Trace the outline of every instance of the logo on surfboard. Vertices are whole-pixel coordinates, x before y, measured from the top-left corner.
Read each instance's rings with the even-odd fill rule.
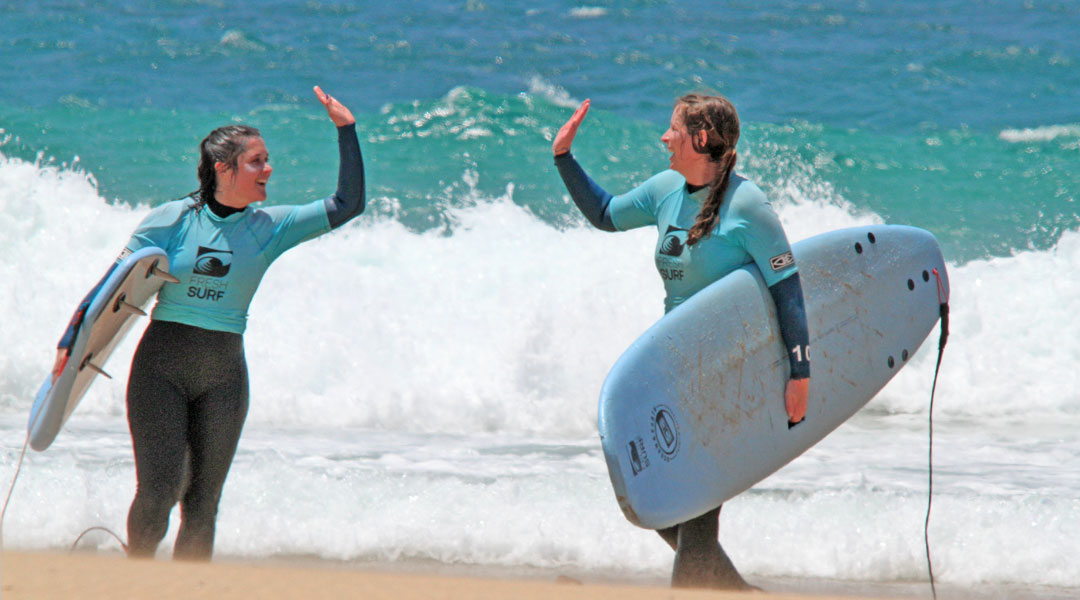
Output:
[[[231,266],[232,256],[232,251],[215,249],[204,247],[200,245],[197,251],[195,266],[193,270],[195,274],[210,277],[223,277],[228,274]]]
[[[630,441],[627,445],[627,449],[632,473],[635,476],[650,465],[642,437],[638,436],[635,440]]]
[[[664,405],[657,405],[652,412],[651,426],[652,436],[660,456],[666,461],[671,461],[677,456],[680,447],[679,428],[672,411]]]

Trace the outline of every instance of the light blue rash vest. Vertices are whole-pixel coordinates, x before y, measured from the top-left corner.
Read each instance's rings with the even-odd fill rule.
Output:
[[[666,169],[627,193],[612,197],[608,208],[613,226],[622,231],[652,225],[657,227],[659,234],[654,254],[655,263],[665,286],[665,314],[708,285],[746,264],[755,262],[769,287],[795,274],[797,270],[784,230],[761,189],[753,183],[733,173],[720,210],[718,224],[711,233],[692,246],[686,245],[687,236],[708,194],[708,187],[690,194],[684,177],[676,171]]]
[[[331,230],[325,201],[320,199],[308,204],[259,208],[251,207],[225,217],[218,216],[208,207],[196,208],[194,199],[187,198],[164,204],[152,210],[135,231],[126,246],[125,254],[153,245],[165,250],[170,262],[169,271],[181,281],[177,284],[167,283],[161,288],[151,319],[176,322],[206,329],[242,334],[246,327],[248,307],[268,266],[286,250]]]

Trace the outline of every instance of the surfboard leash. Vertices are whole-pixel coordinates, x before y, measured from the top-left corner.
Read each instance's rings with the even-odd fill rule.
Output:
[[[17,463],[17,467],[0,513],[0,555],[3,551],[3,526],[7,509],[22,467],[31,436],[31,432],[44,406],[39,406],[35,412],[32,412],[30,423],[27,428],[27,434],[21,449]]]
[[[932,271],[936,279],[939,304],[940,328],[940,334],[938,346],[938,352],[930,400],[929,413],[928,466],[928,497],[927,510],[924,525],[924,540],[929,578],[933,599],[937,600],[936,589],[932,566],[928,533],[932,502],[933,478],[933,407],[937,381],[942,359],[943,351],[947,341],[949,330],[949,307],[947,294],[939,272],[936,268]]]
[[[92,526],[80,533],[73,543],[69,550],[69,554],[75,552],[77,546],[83,537],[92,531],[99,530],[111,535],[121,546],[126,554],[128,550],[128,546],[119,535],[107,527],[101,526]]]
[[[17,467],[11,485],[4,501],[2,510],[0,510],[0,557],[2,557],[4,545],[3,540],[3,524],[7,509],[20,472],[29,442],[30,434],[28,429],[28,431],[17,462]]]
[[[3,555],[4,542],[3,537],[3,526],[9,503],[17,482],[24,461],[30,438],[30,427],[28,431],[17,462],[17,467],[0,513],[0,556]],[[121,537],[111,530],[102,526],[94,526],[85,530],[76,538],[69,551],[74,552],[79,542],[88,533],[95,530],[100,530],[107,533],[116,539],[126,553],[128,548],[127,544],[123,541]],[[35,413],[34,417],[36,421],[37,416]]]
[[[29,431],[20,452],[15,474],[8,492],[4,501],[2,510],[0,510],[0,556],[2,556],[3,550],[3,524],[6,516],[6,512],[22,466],[28,445],[30,436]],[[111,530],[102,526],[93,526],[83,531],[75,540],[70,549],[71,552],[74,552],[79,542],[88,533],[95,530],[100,530],[105,532],[114,537],[126,552],[127,550],[127,544],[123,541],[121,537]]]

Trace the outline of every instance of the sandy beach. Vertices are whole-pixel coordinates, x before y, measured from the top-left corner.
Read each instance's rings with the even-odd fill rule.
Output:
[[[670,600],[708,598],[716,600],[765,597],[778,599],[842,597],[851,600],[854,596],[815,596],[780,594],[754,594],[697,590],[674,590],[667,587],[580,583],[572,579],[546,581],[363,571],[310,565],[294,566],[266,563],[188,563],[165,560],[132,561],[116,555],[8,552],[3,555],[1,596],[6,600],[95,599],[101,598],[214,599],[327,599],[350,598],[409,600],[414,599],[531,599],[552,598],[602,600]]]
[[[777,600],[888,600],[931,597],[926,582],[891,583],[847,582],[832,580],[790,579],[750,580],[766,589],[762,592],[742,592],[672,589],[663,582],[567,576],[550,571],[493,570],[474,567],[419,563],[348,563],[310,559],[244,560],[225,558],[207,564],[164,560],[129,560],[119,554],[5,551],[0,569],[0,597],[4,600],[102,599],[219,600],[245,599],[338,599],[353,598],[407,600],[431,599],[462,600],[512,599],[535,600],[557,597],[568,600],[680,600],[687,599],[744,600],[750,598]],[[1075,597],[1074,589],[1037,586],[960,586],[948,584],[938,586],[939,597],[955,600],[1062,600]]]

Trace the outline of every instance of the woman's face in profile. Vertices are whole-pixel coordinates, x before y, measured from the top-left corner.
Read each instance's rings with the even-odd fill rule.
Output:
[[[689,167],[702,159],[703,155],[699,153],[694,149],[691,138],[683,121],[681,106],[676,106],[673,110],[669,127],[661,137],[661,142],[664,143],[670,153],[669,160],[670,168],[686,176],[689,171]]]

